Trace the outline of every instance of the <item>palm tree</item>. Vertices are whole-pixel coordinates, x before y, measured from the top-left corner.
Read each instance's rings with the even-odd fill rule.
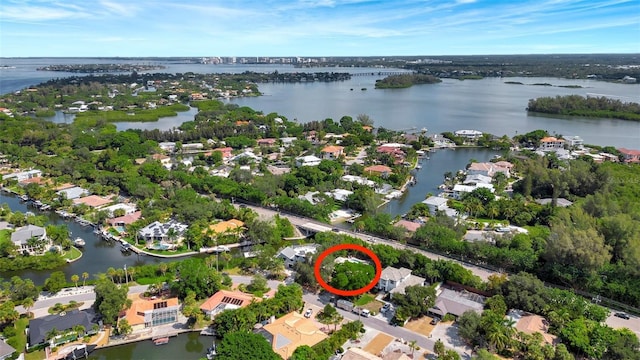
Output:
[[[83,287],[85,286],[86,282],[86,281],[89,277],[89,273],[87,272],[83,272],[82,275],[83,283]]]
[[[112,282],[116,283],[114,279],[116,274],[116,271],[113,267],[109,267],[107,270],[107,275],[111,278]]]
[[[59,335],[59,334],[58,330],[54,327],[46,333],[46,335],[45,339],[49,340],[53,338],[54,338]]]
[[[27,297],[23,302],[22,304],[27,314],[29,313],[30,308],[32,308],[34,304],[34,302],[33,298],[29,297]]]
[[[486,338],[492,348],[500,352],[506,348],[510,340],[506,333],[505,327],[500,324],[495,324],[489,328],[486,335]]]
[[[415,340],[411,340],[409,343],[409,347],[412,351],[412,356],[410,357],[414,358],[414,356],[415,350],[419,350],[421,348],[417,345],[417,341]]]
[[[162,275],[165,276],[166,272],[168,269],[168,265],[166,263],[162,263],[159,265],[159,269]]]
[[[71,281],[74,282],[76,289],[78,286],[78,282],[80,278],[77,274],[75,274],[71,276]]]

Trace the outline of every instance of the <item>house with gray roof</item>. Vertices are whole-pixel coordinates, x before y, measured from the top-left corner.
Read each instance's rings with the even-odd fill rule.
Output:
[[[66,199],[75,199],[83,197],[89,195],[89,194],[88,190],[76,186],[66,189],[60,190],[56,193],[59,195],[64,195]]]
[[[28,343],[27,347],[31,347],[47,342],[47,336],[54,328],[60,335],[48,340],[52,347],[61,343],[61,338],[70,333],[75,333],[73,328],[79,325],[84,326],[85,332],[92,333],[93,327],[98,324],[94,321],[95,315],[87,311],[81,311],[76,309],[69,312],[63,312],[59,314],[47,316],[30,320],[28,330]]]
[[[429,309],[429,313],[433,314],[437,316],[444,317],[447,313],[457,317],[461,316],[464,312],[471,310],[481,314],[484,308],[484,303],[485,299],[483,296],[465,291],[460,292],[449,289],[441,289],[441,291],[437,297],[433,307]]]
[[[162,241],[166,242],[170,240],[175,240],[181,238],[184,234],[189,225],[183,224],[173,219],[165,223],[161,223],[156,221],[148,225],[139,231],[139,236],[143,239],[148,242],[158,241]],[[169,239],[171,234],[175,239]]]
[[[284,264],[286,268],[292,268],[295,263],[302,262],[306,260],[308,254],[314,254],[317,250],[318,244],[308,244],[306,245],[302,245],[288,246],[282,249],[276,256],[279,258],[284,260]]]
[[[439,211],[445,211],[448,207],[447,203],[448,199],[443,197],[437,196],[430,196],[430,197],[422,201],[422,203],[426,204],[428,206],[430,214],[434,215]]]
[[[4,340],[0,340],[0,360],[8,359],[17,351],[13,347],[7,344]]]
[[[26,252],[33,255],[39,253],[40,253],[50,245],[50,242],[47,236],[45,228],[33,225],[28,225],[16,229],[11,235],[11,240],[18,250],[18,251],[22,253]],[[38,239],[38,244],[29,244],[32,238]]]
[[[393,294],[398,293],[404,294],[405,288],[408,286],[416,286],[414,285],[424,286],[426,280],[425,279],[411,274],[411,270],[403,267],[399,268],[388,266],[382,272],[377,287],[380,291],[389,292],[393,297]]]

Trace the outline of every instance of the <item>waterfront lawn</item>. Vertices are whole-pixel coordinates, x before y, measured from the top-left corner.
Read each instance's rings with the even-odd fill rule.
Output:
[[[74,247],[72,247],[68,250],[67,250],[63,256],[64,259],[72,261],[82,256],[82,254],[80,250]]]

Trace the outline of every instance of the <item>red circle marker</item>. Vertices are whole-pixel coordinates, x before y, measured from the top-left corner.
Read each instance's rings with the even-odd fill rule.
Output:
[[[319,284],[326,290],[331,293],[342,296],[356,296],[364,293],[375,287],[381,277],[382,269],[380,261],[376,254],[370,250],[362,246],[354,244],[340,244],[329,248],[322,252],[318,257],[314,266],[314,271],[315,277]],[[372,281],[366,286],[362,288],[353,290],[341,290],[333,287],[326,282],[322,277],[320,273],[320,267],[324,259],[330,254],[340,250],[354,250],[362,252],[369,256],[374,262],[376,269],[375,275]]]

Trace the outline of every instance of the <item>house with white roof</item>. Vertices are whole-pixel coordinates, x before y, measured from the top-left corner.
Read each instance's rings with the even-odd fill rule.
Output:
[[[296,166],[300,167],[301,166],[315,166],[319,165],[322,160],[322,159],[319,158],[313,155],[307,155],[309,156],[305,156],[296,158]]]
[[[325,196],[326,195],[338,201],[342,202],[346,201],[349,195],[353,194],[353,191],[351,191],[343,189],[335,189],[329,192],[325,192]]]
[[[376,287],[381,291],[388,292],[393,296],[394,293],[399,293],[404,294],[405,288],[408,286],[416,286],[414,285],[424,286],[426,279],[416,276],[411,274],[411,270],[403,267],[399,268],[388,266],[382,271],[380,279]]]
[[[28,225],[16,229],[11,235],[11,241],[17,248],[18,252],[23,253],[25,252],[34,255],[40,253],[51,245],[51,241],[47,237],[46,228],[33,225]],[[35,239],[40,244],[31,244],[31,239]]]
[[[375,182],[366,178],[360,176],[350,175],[345,175],[341,177],[341,180],[348,182],[356,183],[360,185],[365,185],[370,187],[374,187],[376,184]]]
[[[479,188],[488,188],[492,193],[496,192],[492,184],[478,183],[474,185],[466,185],[456,184],[452,191],[452,197],[458,200],[462,199],[466,194],[470,193]]]
[[[437,196],[430,196],[430,197],[422,201],[422,203],[426,204],[428,206],[430,214],[434,215],[439,211],[445,211],[448,207],[447,203],[448,199],[443,197]]]
[[[584,144],[584,140],[579,136],[571,135],[573,136],[564,136],[564,139],[567,145],[571,148],[577,147],[578,148],[582,148]]]
[[[75,199],[83,197],[89,195],[89,191],[80,187],[75,186],[73,187],[57,191],[57,194],[65,196],[66,199]]]
[[[282,249],[275,257],[282,259],[286,268],[292,268],[296,262],[297,263],[306,261],[308,254],[315,254],[317,250],[318,246],[317,244],[308,244],[304,245],[300,245],[288,246]]]
[[[15,179],[16,181],[21,182],[29,179],[41,177],[42,176],[42,172],[41,170],[33,169],[35,170],[31,170],[4,175],[2,176],[2,180],[11,180]]]
[[[491,184],[492,182],[492,178],[488,176],[478,174],[474,174],[472,175],[467,175],[464,181],[463,182],[464,185],[474,185],[480,183],[487,184]]]
[[[107,211],[109,215],[109,217],[113,217],[114,216],[114,212],[118,210],[124,210],[124,215],[132,214],[138,210],[134,204],[119,203],[113,205],[102,208],[101,210]]]
[[[163,241],[165,242],[178,239],[182,237],[189,226],[172,219],[169,222],[163,223],[156,221],[148,225],[139,231],[139,236],[147,242],[158,241]]]
[[[458,130],[454,132],[455,136],[463,138],[467,140],[475,140],[479,139],[482,135],[483,134],[481,131],[464,129],[465,130]]]

